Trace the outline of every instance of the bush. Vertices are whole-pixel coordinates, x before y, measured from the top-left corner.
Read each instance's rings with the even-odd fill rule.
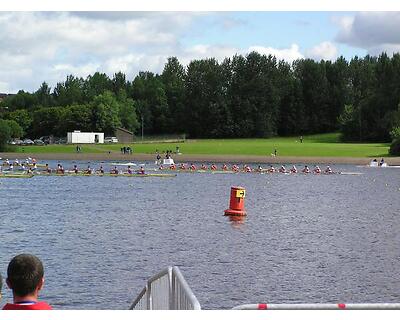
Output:
[[[11,129],[9,125],[6,120],[4,120],[0,119],[0,151],[4,151],[5,150],[7,145],[7,141],[11,138]]]
[[[396,140],[400,140],[400,126],[398,127],[394,127],[390,133],[390,135],[394,142],[395,139]]]
[[[389,154],[395,156],[400,156],[400,137],[399,139],[395,139],[392,143],[390,147]]]

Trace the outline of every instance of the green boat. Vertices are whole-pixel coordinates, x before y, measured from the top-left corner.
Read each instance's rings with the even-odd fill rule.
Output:
[[[41,176],[39,177],[48,176],[56,176],[61,177],[66,176],[70,177],[79,176],[92,177],[90,176],[97,177],[107,176],[110,177],[125,177],[129,178],[133,177],[137,178],[154,177],[176,177],[176,174],[168,173],[147,173],[143,174],[135,173],[131,174],[123,173],[119,174],[103,173],[94,173],[90,174],[86,173],[66,173],[62,174],[54,173],[41,173],[39,174],[33,174],[36,176]]]
[[[0,174],[0,178],[31,178],[34,176],[31,174],[6,174],[2,173],[4,174]]]

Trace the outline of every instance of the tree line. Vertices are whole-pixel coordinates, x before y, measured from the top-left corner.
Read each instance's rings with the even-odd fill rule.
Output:
[[[184,133],[191,138],[242,138],[299,135],[340,131],[344,141],[390,141],[400,124],[400,54],[395,54],[391,57],[384,53],[377,57],[367,55],[363,58],[355,57],[348,61],[341,56],[335,61],[301,59],[289,63],[271,56],[252,52],[245,56],[237,55],[219,62],[214,58],[191,61],[185,68],[175,56],[168,59],[161,74],[149,72],[140,72],[130,81],[123,72],[115,73],[111,78],[103,73],[97,72],[84,79],[71,75],[51,89],[45,81],[37,91],[30,93],[22,90],[0,102],[0,118],[15,121],[21,128],[24,135],[35,138],[44,135],[65,136],[69,130],[98,131],[113,134],[116,128],[121,126],[135,133],[139,132],[143,120],[145,135],[151,135]]]

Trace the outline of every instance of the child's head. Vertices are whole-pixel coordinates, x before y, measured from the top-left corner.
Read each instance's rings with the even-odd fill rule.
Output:
[[[36,256],[28,254],[21,254],[14,257],[10,262],[8,266],[7,273],[7,283],[10,288],[13,292],[14,296],[24,297],[28,295],[33,294],[40,290],[43,284],[44,269],[42,263]]]

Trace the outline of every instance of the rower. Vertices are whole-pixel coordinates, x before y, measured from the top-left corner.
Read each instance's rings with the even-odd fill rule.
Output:
[[[286,173],[287,172],[285,167],[286,166],[282,165],[279,170],[279,173]]]
[[[162,164],[159,166],[159,170],[164,170],[164,168]],[[172,166],[171,164],[170,168],[171,170],[171,166]]]
[[[64,174],[65,171],[62,165],[60,163],[57,165],[57,169],[56,173],[59,174]]]
[[[257,172],[261,173],[263,170],[261,166],[262,165],[259,165],[256,170]]]
[[[320,174],[321,172],[321,170],[319,166],[317,165],[316,165],[313,171],[315,174]]]
[[[182,170],[186,170],[186,165],[182,163],[181,162],[179,169]]]
[[[191,171],[195,171],[196,170],[196,166],[192,163],[191,162],[190,169]]]
[[[143,166],[142,165],[138,171],[138,174],[145,174],[145,171]]]
[[[248,173],[252,171],[251,167],[247,165],[245,165],[244,172],[247,172]]]
[[[48,164],[46,163],[44,171],[47,173],[51,173],[51,169],[50,169]]]
[[[77,165],[74,165],[74,166],[73,170],[75,174],[78,174],[78,170]]]
[[[92,174],[92,170],[89,164],[86,170],[85,169],[85,174]]]
[[[102,164],[98,170],[97,170],[100,174],[104,174],[104,170],[102,166]]]
[[[201,165],[201,170],[208,170],[208,167],[204,164]]]
[[[291,173],[297,173],[298,171],[295,165],[294,164],[290,170]]]
[[[113,169],[111,169],[110,174],[118,174],[119,172],[116,166],[115,165]]]
[[[212,164],[210,168],[212,171],[213,171],[217,170],[217,166],[214,164]]]
[[[224,165],[223,163],[222,170],[227,171],[228,169],[227,165],[225,163]]]
[[[170,166],[170,170],[176,170],[176,165],[175,164],[171,164]]]
[[[132,174],[134,172],[131,170],[131,166],[129,164],[127,171],[128,174]]]
[[[325,173],[328,174],[332,174],[333,172],[329,165],[328,165],[325,170]]]
[[[232,167],[232,171],[237,172],[239,171],[239,167],[237,165],[233,165]]]
[[[276,170],[273,166],[274,165],[270,165],[270,168],[268,170],[269,173],[273,173],[277,171]]]
[[[302,172],[307,174],[310,173],[310,170],[308,166],[306,164],[304,168],[302,171]]]

